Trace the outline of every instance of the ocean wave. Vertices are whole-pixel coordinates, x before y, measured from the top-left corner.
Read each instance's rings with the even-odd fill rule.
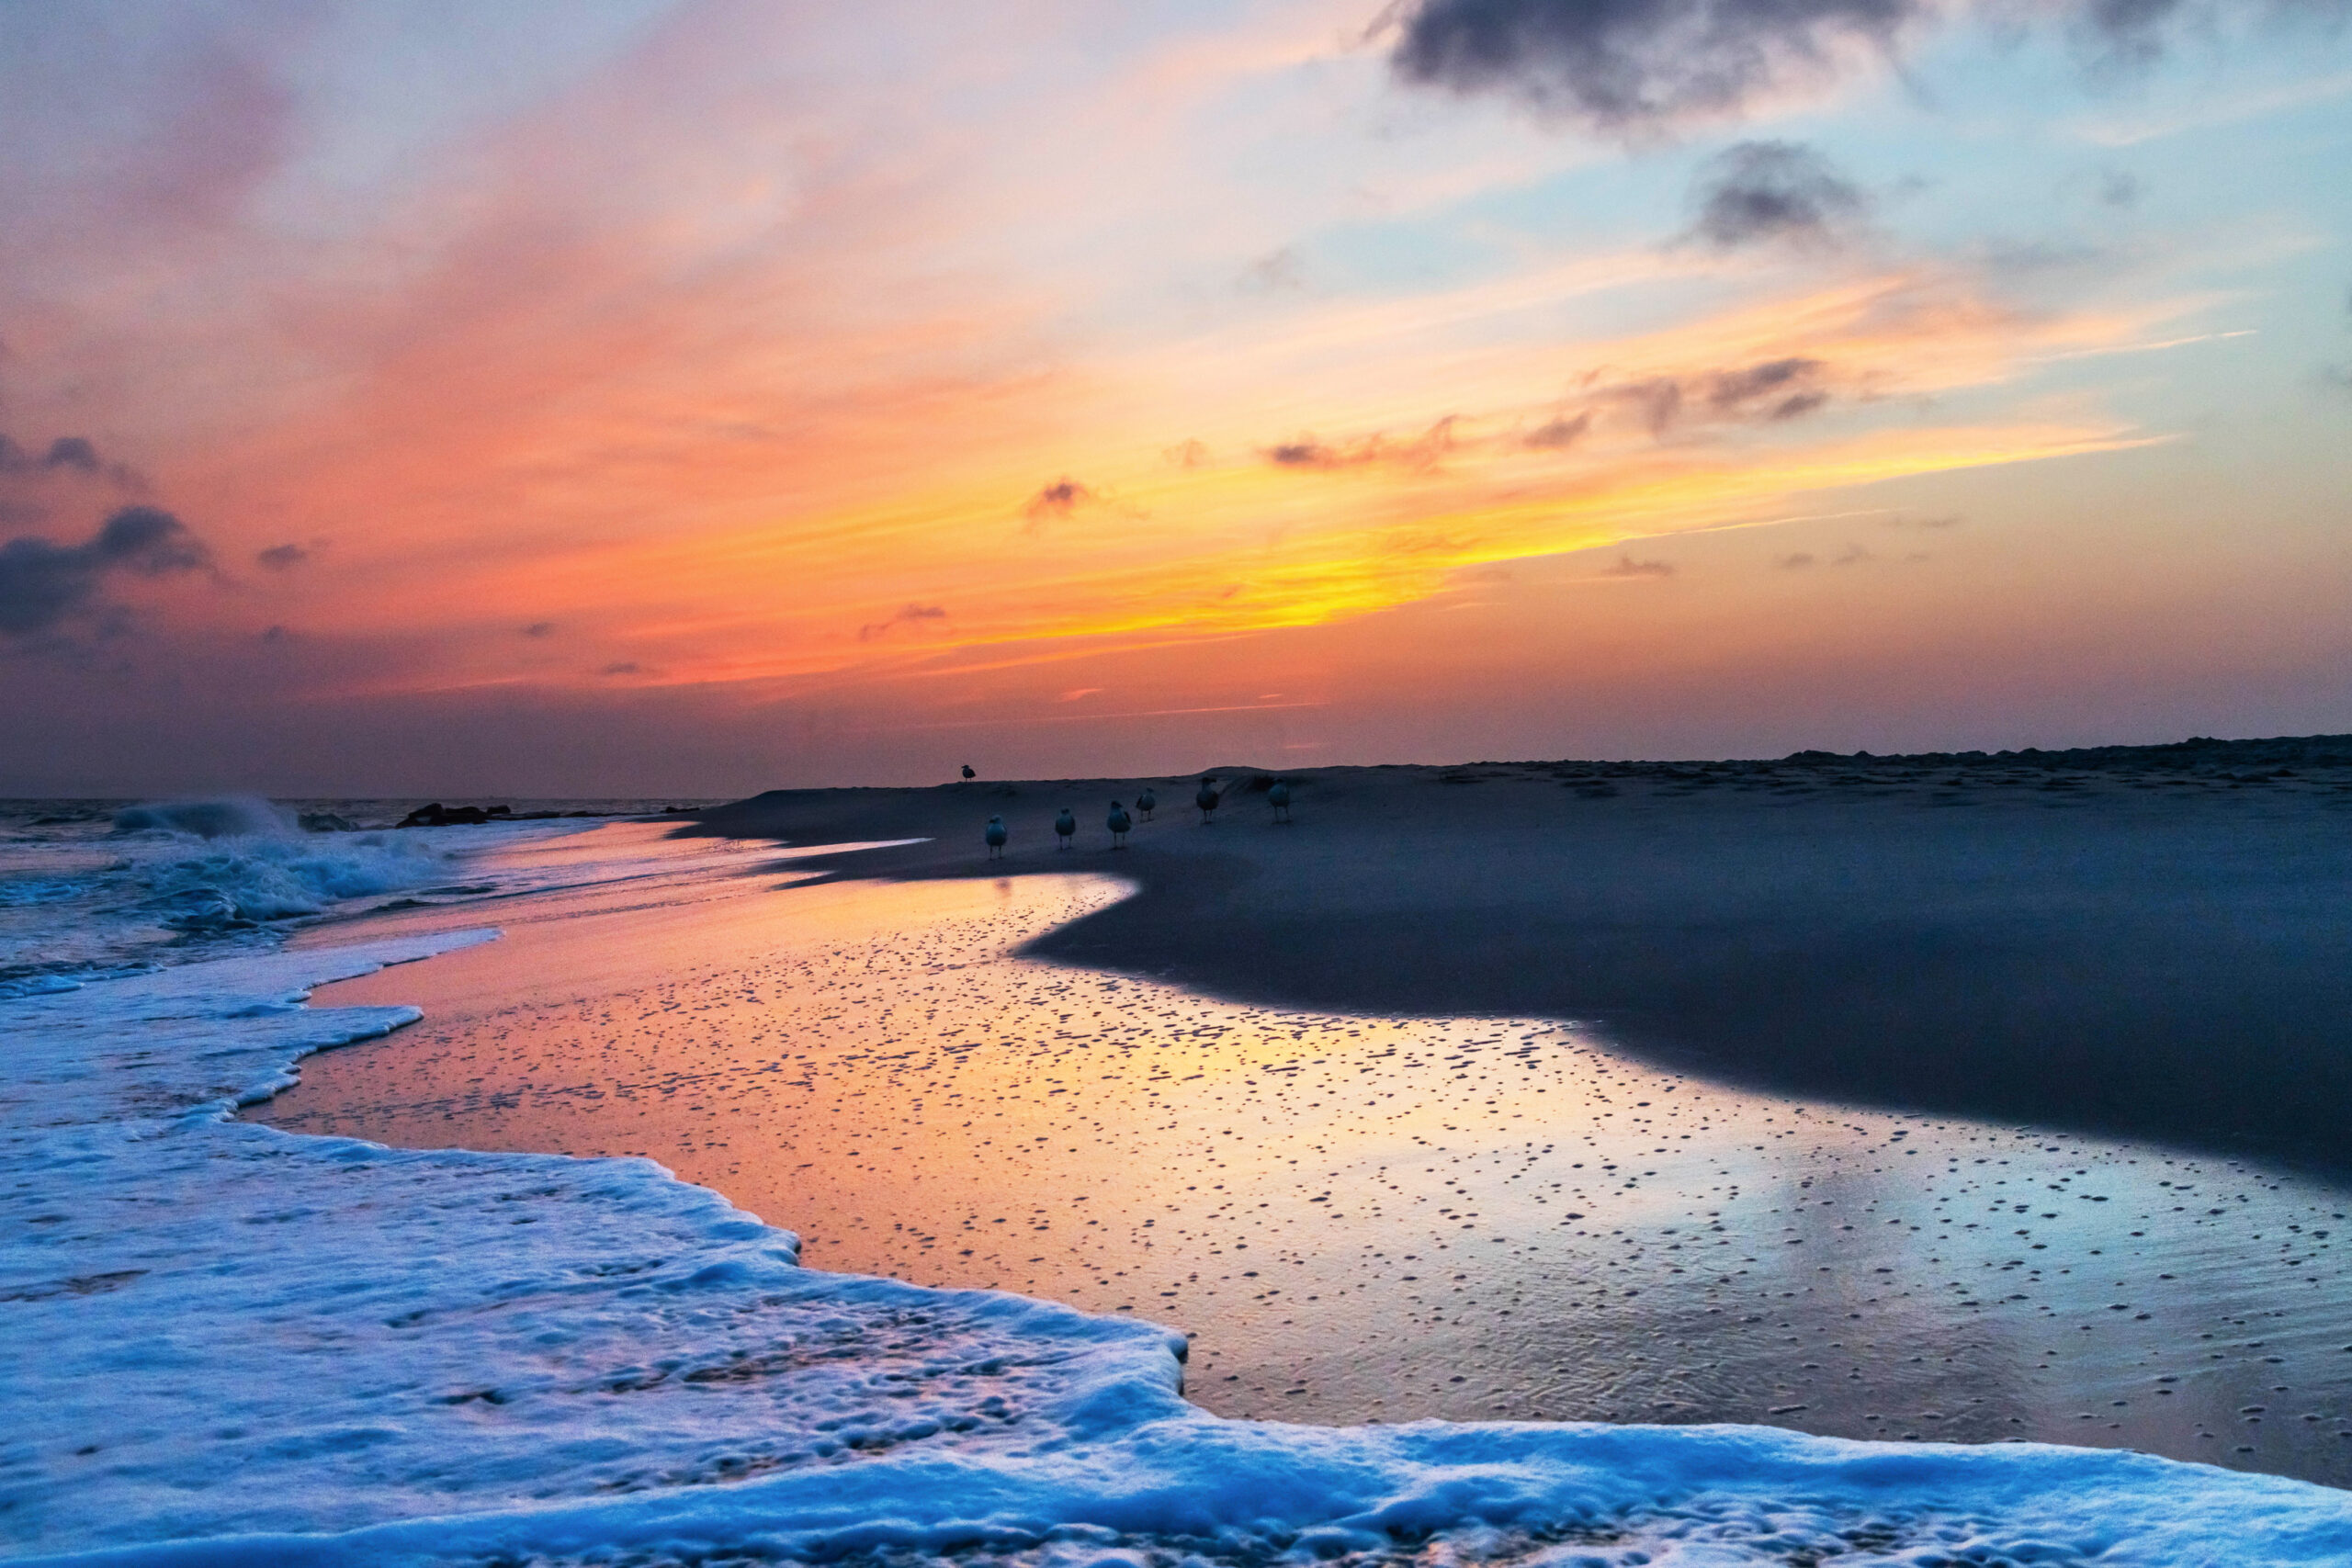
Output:
[[[129,852],[99,875],[135,895],[115,911],[184,933],[234,931],[320,913],[345,900],[407,889],[447,878],[451,857],[420,837],[380,832],[354,833],[344,818],[304,816],[258,796],[229,795],[136,805],[113,813],[112,836]],[[200,853],[187,852],[197,842],[206,846]]]
[[[271,837],[239,838],[227,847],[198,855],[162,860],[139,867],[137,879],[147,895],[133,907],[169,929],[188,932],[251,929],[269,922],[321,913],[340,901],[424,886],[447,877],[451,858],[424,842],[381,832],[338,836],[330,843]]]
[[[234,795],[138,805],[117,811],[112,821],[118,834],[161,833],[208,840],[225,838],[281,838],[300,833],[300,826],[295,814],[257,796]]]

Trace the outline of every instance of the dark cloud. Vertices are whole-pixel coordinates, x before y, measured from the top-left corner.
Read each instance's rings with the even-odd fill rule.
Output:
[[[1757,97],[1784,85],[1829,74],[1833,54],[1859,43],[1889,53],[1901,29],[1928,11],[1922,0],[1416,0],[1405,13],[1391,62],[1403,80],[1466,93],[1502,91],[1554,113],[1618,134],[1651,134],[1690,118],[1738,113]]]
[[[1682,383],[1673,378],[1657,378],[1610,388],[1601,394],[1605,399],[1633,407],[1653,437],[1662,437],[1678,422],[1683,406]]]
[[[1457,444],[1453,432],[1458,418],[1450,414],[1410,440],[1395,441],[1379,433],[1356,442],[1329,445],[1310,435],[1264,449],[1265,457],[1275,466],[1297,469],[1332,471],[1385,463],[1415,469],[1432,468],[1454,449]]]
[[[21,637],[46,631],[97,604],[107,578],[120,575],[158,578],[200,569],[209,562],[209,551],[175,516],[153,506],[131,506],[114,513],[86,543],[63,547],[40,537],[22,536],[0,546],[0,633]]]
[[[1023,511],[1030,532],[1039,531],[1047,521],[1069,518],[1079,507],[1099,499],[1090,488],[1068,476],[1043,487],[1023,504]]]
[[[1709,378],[1706,398],[1709,407],[1718,412],[1781,421],[1795,418],[1817,409],[1827,400],[1827,391],[1809,384],[1822,367],[1819,361],[1799,356],[1761,363],[1742,370],[1718,373]]]
[[[2125,171],[2110,169],[2101,173],[2098,189],[2098,199],[2107,206],[2121,209],[2135,207],[2143,193],[2143,184],[2134,175]]]
[[[887,635],[896,626],[945,619],[949,614],[944,606],[910,603],[903,606],[886,620],[862,626],[857,634],[859,641],[869,641]]]
[[[1815,411],[1828,402],[1832,392],[1821,383],[1826,365],[1809,357],[1789,356],[1746,367],[1680,378],[1657,377],[1599,387],[1592,394],[1597,407],[1618,406],[1637,419],[1653,438],[1661,439],[1682,424],[1699,421],[1775,422],[1794,419]],[[1594,411],[1589,408],[1577,420],[1589,420]]]
[[[1629,555],[1621,557],[1618,562],[1602,570],[1600,576],[1623,579],[1664,578],[1674,575],[1676,569],[1669,563],[1659,560],[1638,560]]]
[[[272,645],[281,644],[290,640],[292,635],[287,626],[281,624],[274,624],[260,633],[260,639],[263,643]]]
[[[1775,141],[1752,141],[1737,143],[1706,160],[1696,172],[1691,197],[1698,212],[1692,233],[1723,251],[1771,242],[1817,247],[1834,244],[1868,207],[1862,192],[1817,152],[1799,143]]]
[[[49,468],[69,468],[93,474],[100,472],[101,464],[94,445],[85,438],[77,436],[61,436],[53,440],[42,460],[42,466]]]
[[[605,676],[612,677],[645,673],[644,667],[636,661],[617,661],[605,665],[599,672]]]
[[[2004,26],[2025,11],[2008,0],[1939,5],[1929,0],[1401,0],[1390,64],[1402,81],[1465,94],[1499,93],[1623,139],[1656,137],[1693,120],[1740,116],[1772,93],[1828,83],[1857,58],[1897,59],[1906,35],[1973,13]],[[2164,53],[2169,34],[2186,20],[2226,5],[2276,17],[2307,14],[2330,26],[2346,15],[2346,0],[2057,0],[2035,14],[2056,17],[2102,73],[2143,68]]]
[[[1962,525],[1964,519],[1961,514],[1949,513],[1920,517],[1899,513],[1886,519],[1886,525],[1894,528],[1941,531]]]
[[[95,476],[108,472],[111,467],[102,461],[94,444],[84,436],[61,436],[53,439],[39,458],[5,434],[0,434],[0,473],[22,473],[70,469]]]
[[[1779,558],[1776,564],[1783,570],[1803,570],[1816,565],[1816,558],[1814,555],[1804,552],[1798,552]]]
[[[1556,416],[1522,437],[1525,446],[1544,450],[1564,450],[1573,446],[1586,434],[1592,422],[1592,412],[1589,409],[1572,418],[1564,415]]]
[[[1266,456],[1271,462],[1281,467],[1310,468],[1327,468],[1345,466],[1351,462],[1369,460],[1368,457],[1351,457],[1344,451],[1308,437],[1278,445],[1267,449]]]
[[[285,570],[306,562],[311,558],[311,552],[300,544],[288,543],[268,547],[257,552],[255,558],[258,564],[272,570]]]
[[[521,635],[528,637],[537,639],[551,636],[557,628],[555,623],[548,621],[538,621],[523,627]]]
[[[135,493],[145,488],[140,474],[127,464],[105,459],[87,437],[68,435],[51,439],[39,456],[4,434],[0,433],[0,478],[37,484],[45,476],[82,477],[109,481],[120,490]]]

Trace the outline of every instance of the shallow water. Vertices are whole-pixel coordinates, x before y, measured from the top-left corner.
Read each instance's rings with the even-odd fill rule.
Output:
[[[2018,1438],[2134,1449],[2343,1484],[2352,1482],[2352,1345],[2339,1239],[2352,1189],[2315,1177],[2174,1151],[1746,1094],[1630,1065],[1562,1022],[1332,1017],[1231,1005],[1147,982],[1014,959],[1012,946],[1122,895],[1111,878],[1057,874],[992,882],[792,885],[785,854],[658,843],[656,828],[611,828],[529,852],[580,859],[582,886],[505,903],[505,941],[323,990],[319,1002],[414,1001],[428,1018],[398,1036],[310,1060],[301,1085],[255,1113],[285,1127],[423,1146],[647,1154],[805,1238],[808,1264],[936,1284],[992,1285],[1174,1324],[1195,1336],[1187,1392],[1217,1413],[1317,1422],[1495,1417],[1763,1422],[1840,1436],[1979,1441]],[[677,856],[617,886],[589,874],[597,855]],[[375,918],[375,927],[447,923],[451,910]]]

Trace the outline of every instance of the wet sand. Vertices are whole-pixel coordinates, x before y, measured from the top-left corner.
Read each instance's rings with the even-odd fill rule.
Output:
[[[1114,852],[1100,823],[1109,799],[1134,800],[1139,780],[959,784],[933,789],[778,792],[703,814],[698,831],[816,842],[923,835],[933,840],[865,858],[849,874],[937,878],[1100,865],[1137,882],[1140,895],[1040,939],[1037,955],[1159,978],[1232,999],[1341,1011],[1575,1018],[1649,1063],[1777,1091],[2352,1167],[2352,739],[2319,739],[1975,758],[1805,758],[1776,763],[1514,764],[1291,773],[1295,821],[1277,826],[1249,770],[1224,770],[1228,793],[1212,828],[1198,828],[1190,779],[1159,782],[1159,818]],[[984,863],[979,829],[989,814],[1004,815],[1013,837],[1002,867]],[[1077,849],[1057,852],[1049,820],[1062,804],[1079,814]]]
[[[1187,1392],[1221,1414],[1317,1421],[1490,1416],[1770,1423],[1837,1435],[1982,1441],[2015,1438],[2122,1446],[2343,1484],[2352,1482],[2352,1350],[2339,1238],[2352,1188],[2328,1176],[2196,1150],[1793,1099],[1627,1061],[1600,1034],[1557,1019],[1327,1014],[1212,998],[1158,981],[1019,958],[1144,902],[1099,870],[1145,858],[1045,851],[1019,876],[786,885],[824,858],[770,863],[746,843],[718,875],[522,898],[498,913],[506,940],[326,990],[320,1001],[416,1001],[428,1021],[390,1040],[312,1059],[300,1086],[259,1112],[284,1126],[422,1145],[646,1154],[808,1237],[808,1263],[941,1284],[995,1285],[1172,1323],[1196,1335]],[[842,866],[922,852],[902,846],[841,858]],[[390,917],[437,924],[461,910]]]

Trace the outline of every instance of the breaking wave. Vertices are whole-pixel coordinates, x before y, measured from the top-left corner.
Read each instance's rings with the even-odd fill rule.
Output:
[[[136,805],[115,813],[113,829],[117,834],[162,833],[209,840],[231,837],[266,838],[289,836],[300,830],[294,814],[259,797],[233,795],[212,798]]]
[[[387,832],[342,836],[329,844],[270,838],[240,839],[231,847],[195,856],[165,860],[143,868],[140,877],[149,896],[137,906],[171,930],[191,931],[248,929],[268,922],[320,913],[344,900],[418,886],[445,877],[449,859],[417,841],[404,841]]]
[[[112,829],[118,840],[136,840],[136,848],[112,870],[122,874],[135,896],[121,911],[186,933],[251,930],[270,922],[319,914],[342,901],[418,886],[447,877],[451,858],[414,835],[389,831],[306,833],[292,811],[250,795],[138,805],[116,813]]]

